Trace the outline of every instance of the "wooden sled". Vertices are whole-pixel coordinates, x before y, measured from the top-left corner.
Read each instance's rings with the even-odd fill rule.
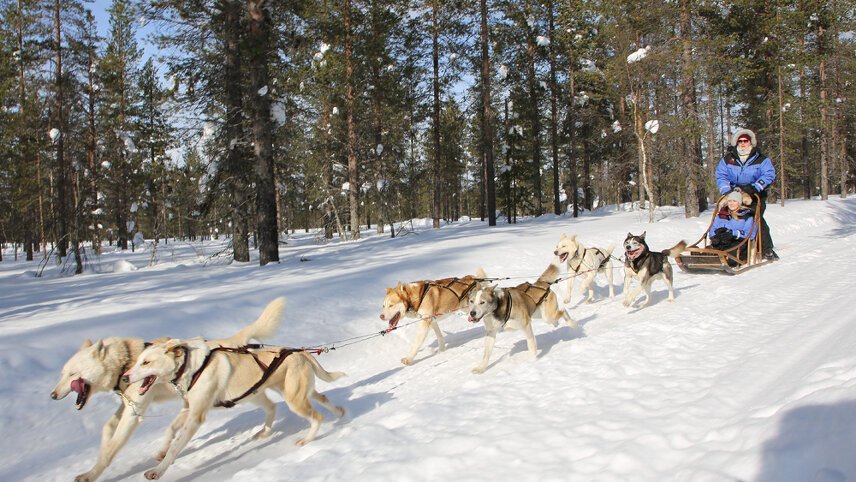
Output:
[[[718,199],[710,222],[702,237],[693,244],[689,246],[679,255],[675,259],[681,270],[688,273],[720,273],[730,275],[740,274],[750,269],[771,263],[762,256],[763,248],[760,233],[761,216],[755,216],[753,230],[756,234],[755,239],[746,238],[740,243],[726,250],[715,249],[710,245],[709,232],[719,212],[724,195]],[[761,200],[756,193],[754,206],[759,206]],[[746,244],[746,248],[741,254],[741,250]]]

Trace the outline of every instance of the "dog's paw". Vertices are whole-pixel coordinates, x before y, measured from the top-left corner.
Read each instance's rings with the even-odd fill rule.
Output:
[[[570,328],[575,330],[579,327],[578,322],[575,320],[569,317],[566,321],[566,325]]]
[[[485,372],[486,367],[475,367],[477,368],[474,368],[470,371],[474,374],[481,374]]]
[[[90,482],[94,481],[97,477],[92,475],[91,472],[86,472],[88,473],[81,474],[75,477],[75,482]]]
[[[311,439],[305,438],[301,439],[300,439],[295,442],[295,445],[300,447],[304,446],[310,442],[311,442]]]
[[[409,358],[406,357],[401,359],[401,363],[406,366],[409,366],[413,364],[413,360],[410,358]]]
[[[335,409],[334,414],[338,417],[343,417],[345,414],[346,413],[344,408],[340,406],[335,406]]]
[[[563,299],[563,303],[567,305],[568,304],[571,302],[571,298],[569,297]]]
[[[144,477],[148,480],[155,480],[159,479],[162,475],[163,474],[160,470],[156,469],[150,469],[144,473]]]
[[[266,438],[270,436],[272,432],[270,429],[265,427],[258,432],[253,436],[253,440],[261,440]]]
[[[631,303],[631,301],[627,299],[626,298],[623,302],[623,306],[626,307],[630,307]]]

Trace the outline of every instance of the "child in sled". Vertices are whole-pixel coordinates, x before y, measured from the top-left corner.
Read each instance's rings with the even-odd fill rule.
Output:
[[[725,197],[723,205],[711,226],[708,236],[711,242],[711,248],[726,251],[743,242],[747,238],[755,240],[754,212],[749,207],[752,201],[750,196],[745,193],[736,190],[731,192]],[[744,243],[734,255],[742,260],[746,259],[748,243]],[[733,266],[737,263],[729,259],[729,264]]]

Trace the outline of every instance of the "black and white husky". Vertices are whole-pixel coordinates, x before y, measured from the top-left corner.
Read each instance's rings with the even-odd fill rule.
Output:
[[[623,243],[625,253],[624,306],[629,307],[644,287],[647,296],[642,306],[647,306],[650,301],[651,285],[655,279],[662,279],[667,285],[669,292],[668,301],[674,301],[673,278],[673,271],[668,258],[677,256],[686,248],[686,244],[683,240],[672,248],[658,252],[651,252],[645,240],[645,231],[639,236],[629,233]],[[639,285],[631,294],[629,288],[633,278],[638,279]]]

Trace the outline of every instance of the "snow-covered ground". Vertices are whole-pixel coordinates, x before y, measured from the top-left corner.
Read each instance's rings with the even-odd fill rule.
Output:
[[[272,438],[252,442],[263,412],[248,406],[213,411],[196,437],[167,472],[164,480],[351,480],[370,481],[499,480],[648,481],[843,481],[856,479],[856,313],[853,293],[856,268],[856,199],[771,204],[767,214],[781,261],[737,276],[675,274],[676,301],[668,304],[664,285],[656,282],[651,307],[628,310],[621,305],[622,270],[615,269],[617,297],[611,300],[600,277],[596,303],[581,305],[578,293],[568,308],[581,329],[535,323],[539,359],[529,361],[521,332],[506,332],[499,335],[490,367],[482,376],[469,373],[483,353],[483,329],[458,316],[443,322],[449,349],[437,354],[433,334],[410,368],[399,364],[416,330],[413,324],[318,356],[325,368],[348,372],[348,377],[318,387],[349,412],[340,420],[328,415],[318,439],[303,448],[293,444],[309,426],[280,403]],[[700,219],[685,219],[681,208],[662,208],[655,224],[647,224],[647,212],[608,209],[579,218],[549,216],[491,228],[478,221],[454,223],[436,231],[424,227],[394,240],[367,233],[362,241],[318,244],[315,233],[295,235],[281,251],[282,263],[259,268],[257,263],[229,264],[214,256],[223,243],[160,245],[157,265],[147,267],[151,251],[103,254],[98,275],[58,276],[53,266],[37,279],[38,263],[14,262],[9,251],[0,264],[0,481],[69,480],[95,463],[101,427],[120,401],[112,394],[97,394],[81,412],[74,410],[72,396],[57,402],[48,397],[63,364],[84,339],[117,336],[226,337],[254,319],[272,298],[285,295],[289,301],[281,333],[271,342],[291,346],[325,344],[380,332],[386,325],[378,317],[385,288],[399,281],[465,275],[482,266],[490,276],[533,280],[549,262],[560,233],[575,233],[588,245],[620,244],[628,232],[646,231],[652,249],[666,249],[682,238],[694,243],[708,224],[709,212]],[[180,406],[175,402],[151,407],[142,425],[100,480],[143,480],[164,430]]]

